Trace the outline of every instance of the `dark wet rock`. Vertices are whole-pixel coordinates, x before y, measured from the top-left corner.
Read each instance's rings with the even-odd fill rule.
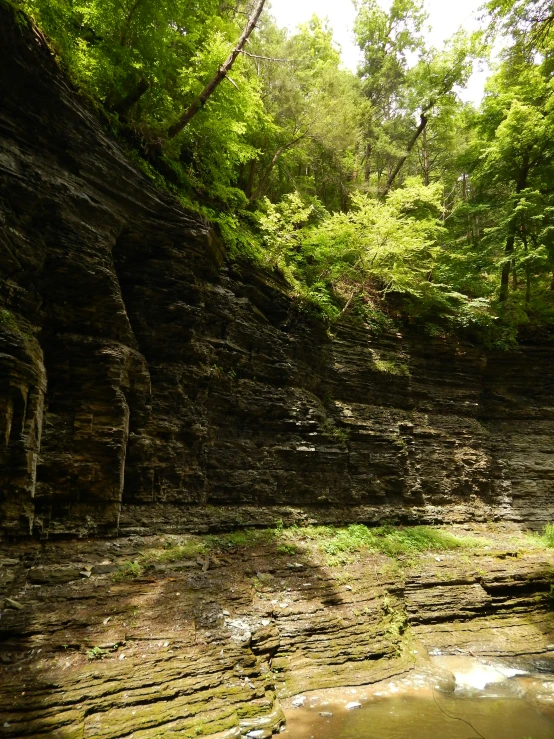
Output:
[[[111,563],[105,563],[103,564],[99,564],[91,566],[90,573],[93,575],[99,575],[110,574],[114,572],[118,569],[118,565]]]
[[[221,566],[204,574],[196,561],[194,572],[176,569],[158,570],[155,577],[113,582],[111,578],[83,577],[51,587],[27,586],[23,609],[4,608],[0,622],[0,725],[11,725],[9,736],[84,736],[97,736],[108,739],[141,731],[149,739],[177,725],[179,732],[193,734],[198,723],[206,727],[204,736],[226,732],[275,732],[283,722],[279,699],[318,689],[366,685],[422,672],[442,691],[452,690],[452,674],[429,663],[427,651],[483,656],[547,654],[554,644],[554,617],[545,588],[554,560],[549,552],[519,550],[519,556],[502,560],[483,550],[418,557],[418,562],[395,563],[382,555],[365,552],[338,567],[329,567],[317,553],[298,555],[305,569],[287,569],[288,558],[277,550],[278,542],[252,548],[236,549],[217,557]],[[66,563],[108,560],[114,542],[100,539],[43,543],[37,553],[34,541],[6,545],[7,557],[17,550],[24,562],[34,557],[36,570],[81,569]],[[144,552],[165,551],[162,538],[143,541]],[[264,582],[245,573],[266,572],[271,567],[276,577]],[[493,535],[495,552],[511,536]],[[344,577],[354,586],[345,592]]]
[[[81,573],[80,569],[69,567],[59,566],[50,568],[46,567],[39,567],[29,570],[27,576],[29,582],[36,584],[57,585],[67,583],[81,578]]]
[[[523,345],[517,353],[491,354],[469,345],[407,333],[375,336],[361,327],[338,325],[330,338],[321,322],[296,312],[280,277],[247,264],[227,264],[223,246],[207,224],[149,183],[129,162],[65,78],[48,49],[33,32],[15,23],[4,1],[0,11],[0,100],[0,307],[9,318],[0,322],[0,419],[5,440],[0,477],[0,527],[4,536],[132,535],[184,531],[214,532],[229,528],[297,523],[376,522],[393,517],[407,522],[512,520],[538,527],[554,517],[551,488],[554,477],[554,379],[551,345]]]

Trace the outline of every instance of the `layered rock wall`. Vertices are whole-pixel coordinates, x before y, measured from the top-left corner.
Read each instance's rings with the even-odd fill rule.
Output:
[[[286,521],[370,521],[394,518],[412,521],[458,521],[499,517],[536,525],[553,518],[554,444],[552,346],[525,346],[516,354],[488,355],[472,347],[413,335],[374,336],[367,330],[342,325],[329,334],[320,323],[296,311],[277,275],[226,262],[223,247],[209,226],[151,186],[114,143],[60,71],[42,38],[0,3],[0,480],[0,524],[3,535],[75,535],[201,530]]]

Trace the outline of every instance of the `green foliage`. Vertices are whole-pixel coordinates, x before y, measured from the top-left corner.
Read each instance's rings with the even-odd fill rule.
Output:
[[[544,528],[542,534],[538,538],[542,545],[548,548],[554,548],[554,524],[547,524]]]
[[[105,655],[104,650],[98,646],[95,646],[88,650],[87,650],[86,654],[87,658],[91,661],[102,659]]]
[[[513,349],[521,338],[548,338],[554,326],[554,14],[547,0],[490,0],[480,34],[456,33],[440,50],[428,46],[423,0],[393,0],[385,11],[377,0],[358,0],[355,34],[363,56],[358,76],[344,69],[327,23],[315,17],[292,33],[280,27],[264,12],[247,48],[203,108],[175,138],[169,130],[220,67],[241,34],[252,2],[168,0],[20,0],[19,4],[41,27],[68,73],[128,148],[131,158],[156,183],[216,226],[234,259],[251,259],[283,274],[299,307],[323,316],[327,322],[350,320],[380,333],[396,332],[405,322],[422,326],[427,336],[463,335],[495,349]],[[502,37],[504,52],[479,110],[461,102],[458,92],[466,83],[476,61],[486,57],[484,38]],[[374,369],[398,375],[398,365],[377,357]],[[15,331],[17,320],[4,312],[0,323]]]

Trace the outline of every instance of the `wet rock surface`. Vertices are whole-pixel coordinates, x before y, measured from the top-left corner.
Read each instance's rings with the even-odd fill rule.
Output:
[[[477,532],[485,545],[470,550],[399,558],[363,552],[340,564],[330,563],[319,549],[301,545],[292,556],[278,539],[257,545],[214,548],[193,567],[144,567],[129,576],[129,566],[180,544],[177,537],[135,537],[113,540],[29,543],[7,546],[0,599],[0,722],[6,737],[136,737],[216,735],[246,735],[259,730],[267,737],[284,723],[280,700],[312,690],[370,684],[431,671],[440,689],[449,692],[449,673],[429,663],[433,653],[488,657],[548,654],[554,650],[554,617],[549,590],[554,579],[554,552],[519,547],[517,557],[500,558],[514,549],[514,533]],[[74,579],[31,581],[30,574],[58,569],[91,574]],[[92,575],[94,568],[109,562],[116,570]]]
[[[213,230],[170,198],[153,189],[110,138],[58,68],[44,41],[2,3],[0,7],[0,306],[0,528],[4,536],[108,535],[210,530],[285,522],[371,522],[393,517],[408,521],[517,520],[537,527],[553,517],[554,441],[554,377],[551,346],[524,346],[519,353],[491,355],[473,347],[411,333],[374,336],[367,329],[337,325],[330,336],[321,323],[297,312],[280,277],[245,264],[230,265]]]

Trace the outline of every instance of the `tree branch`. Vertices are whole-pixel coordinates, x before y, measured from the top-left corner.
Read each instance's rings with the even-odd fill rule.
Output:
[[[420,116],[420,123],[417,129],[409,143],[405,154],[400,159],[389,176],[384,190],[381,197],[388,195],[397,176],[405,162],[408,158],[419,137],[424,130],[428,121],[427,113],[432,106],[427,106],[422,112]]]
[[[281,155],[287,150],[295,146],[299,142],[308,136],[308,134],[304,133],[286,144],[280,147],[274,155],[266,171],[261,179],[255,192],[249,197],[249,202],[253,202],[262,196],[266,189],[271,174]]]
[[[281,58],[269,57],[255,54],[248,52],[241,48],[240,53],[250,58],[274,62],[289,63],[293,63],[293,60]]]
[[[225,77],[232,67],[236,59],[243,49],[249,37],[254,30],[264,8],[266,0],[257,0],[256,4],[250,16],[244,31],[235,47],[224,63],[219,68],[214,76],[199,95],[182,115],[177,122],[170,127],[167,134],[170,139],[174,137],[181,132],[198,112],[203,107]]]

